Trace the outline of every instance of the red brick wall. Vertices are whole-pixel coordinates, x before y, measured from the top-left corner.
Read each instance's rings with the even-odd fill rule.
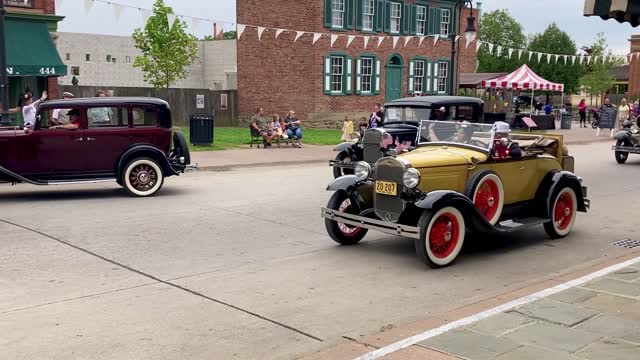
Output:
[[[43,12],[46,14],[55,14],[55,0],[33,0],[34,6],[33,8],[9,7],[7,7],[7,10],[13,12],[21,12],[38,11]]]
[[[312,46],[312,35],[305,34],[294,44],[295,32],[283,32],[276,41],[274,31],[268,30],[264,32],[259,43],[256,28],[247,28],[238,43],[238,76],[239,110],[241,117],[250,116],[257,107],[263,107],[266,114],[276,113],[283,114],[293,108],[303,120],[316,113],[339,112],[366,112],[371,110],[375,102],[384,103],[386,62],[393,53],[401,54],[403,61],[403,96],[408,96],[408,62],[417,55],[432,59],[451,58],[451,41],[441,39],[434,47],[432,38],[428,38],[418,47],[419,38],[413,38],[405,49],[403,37],[399,41],[394,51],[392,40],[388,37],[378,49],[376,33],[365,34],[373,36],[365,50],[362,38],[356,39],[346,48],[347,36],[340,37],[331,49],[329,37],[323,37]],[[324,27],[324,0],[301,1],[297,0],[237,0],[237,22],[243,24],[315,32],[330,33],[330,29]],[[375,55],[381,62],[380,95],[370,96],[347,95],[343,96],[329,96],[323,94],[323,58],[331,51],[343,52],[354,58],[366,53]],[[466,49],[462,38],[459,42],[461,52],[459,65],[462,72],[474,72],[476,64],[475,46],[471,45]],[[351,30],[332,33],[343,35],[350,34],[361,35],[359,31]],[[466,26],[467,11],[462,14],[462,21],[457,21],[458,26]]]
[[[630,62],[629,71],[629,97],[633,97],[640,96],[640,60],[635,56],[633,56]],[[632,35],[630,41],[630,53],[640,53],[640,35]]]

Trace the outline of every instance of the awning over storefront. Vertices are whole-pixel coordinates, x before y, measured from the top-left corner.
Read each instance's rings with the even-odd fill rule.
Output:
[[[598,16],[605,20],[614,19],[621,23],[628,22],[634,27],[640,26],[640,1],[634,0],[585,0],[584,16]]]
[[[8,18],[4,21],[6,26],[5,38],[7,58],[7,72],[9,76],[62,76],[67,74],[67,68],[62,61],[50,35],[46,22],[28,19]]]

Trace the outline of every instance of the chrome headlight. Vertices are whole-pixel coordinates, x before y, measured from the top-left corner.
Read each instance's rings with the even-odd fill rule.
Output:
[[[354,173],[357,178],[362,181],[368,179],[371,173],[371,166],[366,162],[362,161],[355,163],[355,168]]]
[[[360,134],[356,132],[355,132],[351,134],[351,143],[356,144],[358,144],[360,140]]]
[[[420,174],[418,170],[414,168],[409,168],[404,171],[403,177],[403,181],[404,185],[408,188],[414,188],[418,186],[420,182]]]
[[[636,134],[637,134],[640,132],[640,128],[636,125],[633,125],[631,128],[631,133]]]

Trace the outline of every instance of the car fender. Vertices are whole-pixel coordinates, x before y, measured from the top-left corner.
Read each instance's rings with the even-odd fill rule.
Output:
[[[623,141],[628,139],[632,136],[631,135],[628,131],[621,131],[617,132],[614,138],[617,140],[621,140]]]
[[[138,144],[127,149],[121,156],[116,165],[116,173],[120,174],[124,171],[124,167],[134,158],[143,157],[149,157],[157,161],[163,170],[165,177],[176,175],[178,174],[172,167],[167,157],[164,153],[153,146],[144,144]]]
[[[352,150],[351,149],[354,144],[350,142],[345,142],[338,144],[334,149],[334,151],[339,152],[347,151],[350,154],[352,154]]]
[[[327,191],[334,191],[343,190],[347,191],[357,186],[361,181],[354,175],[344,175],[333,180],[329,183],[327,187]]]
[[[550,217],[551,213],[551,208],[553,205],[553,201],[563,187],[570,186],[575,193],[577,198],[578,211],[583,212],[587,212],[581,181],[575,174],[567,171],[550,171],[545,177],[539,187],[536,196],[536,200],[540,208],[544,211],[540,216]]]
[[[449,206],[454,207],[461,212],[468,227],[475,231],[484,232],[488,232],[494,230],[494,226],[487,221],[484,215],[482,215],[468,197],[458,192],[449,190],[439,190],[427,193],[424,197],[414,203],[416,207],[434,213],[443,208]]]

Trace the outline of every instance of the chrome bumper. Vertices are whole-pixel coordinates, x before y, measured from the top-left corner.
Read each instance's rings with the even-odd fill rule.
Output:
[[[587,186],[582,186],[582,193],[584,201],[585,207],[588,209],[590,209],[590,201],[587,196],[588,196]]]
[[[616,151],[633,153],[638,154],[640,154],[640,147],[628,146],[612,146],[612,150]]]
[[[322,207],[321,210],[321,217],[349,225],[379,231],[387,234],[401,236],[418,239],[420,235],[420,228],[400,224],[373,219]]]

